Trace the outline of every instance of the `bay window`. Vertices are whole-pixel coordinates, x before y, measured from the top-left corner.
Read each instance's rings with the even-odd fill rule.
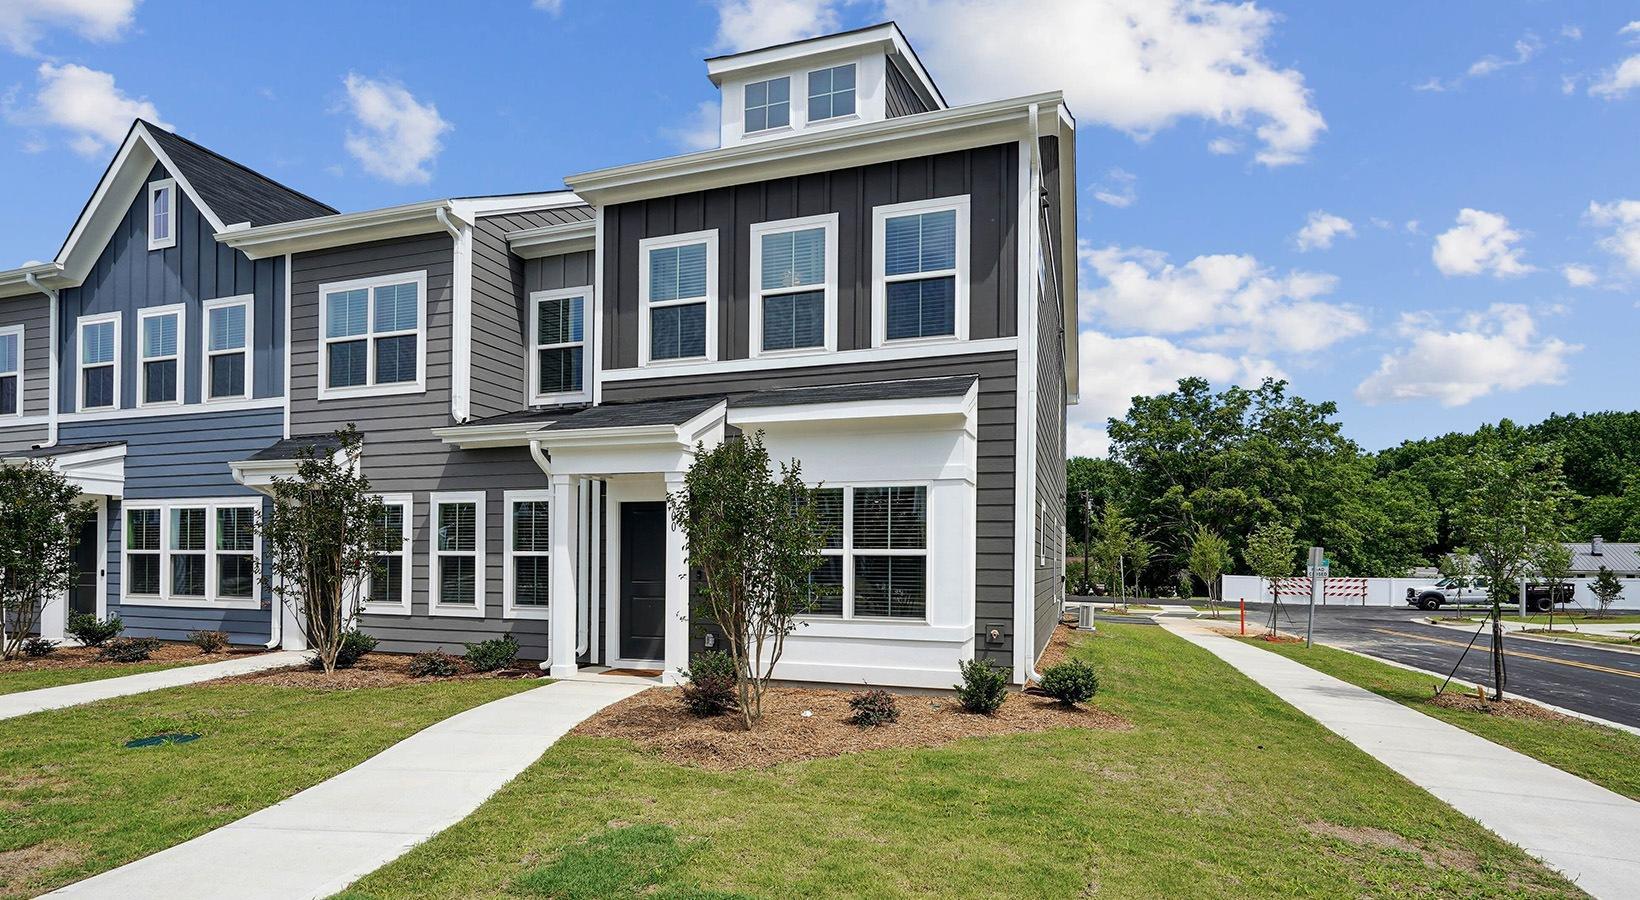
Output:
[[[873,618],[926,620],[928,560],[927,486],[887,486],[822,487],[811,492],[811,499],[826,537],[821,564],[810,577],[811,588],[809,616],[850,619]]]

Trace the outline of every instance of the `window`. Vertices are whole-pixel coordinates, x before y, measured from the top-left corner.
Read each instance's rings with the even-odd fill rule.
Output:
[[[874,245],[873,324],[875,344],[879,346],[887,342],[924,339],[967,339],[967,287],[968,200],[967,196],[878,207],[874,211]]]
[[[151,182],[148,186],[148,204],[149,208],[148,229],[148,249],[153,250],[174,247],[176,243],[176,183],[172,178]]]
[[[411,613],[410,596],[412,501],[409,495],[383,496],[383,527],[388,538],[378,547],[377,556],[381,566],[369,578],[363,608],[365,612],[407,614]]]
[[[79,346],[78,409],[85,410],[114,408],[118,406],[120,326],[120,317],[118,312],[106,315],[80,318],[78,326]]]
[[[643,310],[640,320],[640,346],[641,364],[679,360],[716,359],[717,231],[711,230],[640,241],[640,288]]]
[[[750,133],[789,126],[790,117],[790,80],[787,76],[763,81],[748,83],[745,88],[745,116],[744,133]]]
[[[519,618],[544,618],[548,615],[550,592],[550,491],[511,491],[506,493],[504,616]]]
[[[124,541],[125,602],[136,605],[223,606],[233,608],[259,608],[261,604],[257,587],[256,561],[260,555],[260,539],[256,529],[256,517],[260,508],[258,500],[129,501],[125,502]]]
[[[579,395],[584,392],[585,376],[585,348],[584,317],[588,288],[580,287],[565,290],[538,292],[531,295],[534,350],[530,361],[532,390],[531,403],[566,400],[566,395]]]
[[[817,488],[811,495],[819,519],[827,534],[821,566],[811,575],[810,615],[852,619],[870,617],[924,620],[927,606],[927,488],[923,486]]]
[[[182,402],[180,378],[181,368],[181,348],[184,344],[184,306],[174,305],[140,310],[138,314],[141,363],[140,362],[138,406],[175,404]]]
[[[126,553],[127,595],[161,596],[161,530],[160,525],[161,509],[128,509],[126,528]]]
[[[825,535],[825,543],[822,549],[822,563],[810,576],[809,606],[808,615],[841,617],[844,612],[846,537],[845,488],[822,488],[811,491],[810,501],[815,508],[816,517]]]
[[[249,507],[222,507],[215,510],[216,520],[216,539],[213,545],[216,552],[216,595],[225,598],[249,598],[254,595],[255,575],[255,510]]]
[[[754,355],[820,348],[835,348],[836,288],[836,254],[837,214],[819,216],[756,224],[751,227],[751,282],[756,292],[751,311]]]
[[[834,67],[813,71],[808,74],[808,119],[812,122],[855,114],[855,65],[851,63]]]
[[[203,306],[205,341],[205,402],[247,399],[251,396],[249,362],[253,323],[252,310],[253,299],[249,295],[208,301]]]
[[[22,414],[21,380],[22,374],[22,355],[25,347],[24,326],[18,325],[0,329],[0,416],[17,416]]]
[[[480,493],[432,494],[431,502],[434,524],[431,560],[431,592],[430,613],[482,617],[484,592],[484,495]]]
[[[414,393],[423,389],[426,276],[424,272],[320,286],[324,346],[320,358],[320,397],[367,394]]]

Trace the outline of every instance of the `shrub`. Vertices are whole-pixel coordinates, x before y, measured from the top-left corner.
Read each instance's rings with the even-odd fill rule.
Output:
[[[1072,660],[1046,667],[1042,672],[1041,689],[1067,707],[1087,702],[1095,695],[1098,687],[1098,677],[1093,668],[1081,660]]]
[[[26,656],[38,658],[46,656],[53,652],[59,645],[58,641],[46,639],[41,637],[30,637],[23,643],[23,650]]]
[[[202,653],[207,654],[217,653],[224,649],[229,643],[229,636],[225,631],[205,630],[192,631],[188,636],[189,641],[199,648]]]
[[[336,668],[351,668],[366,654],[374,650],[378,643],[376,638],[355,628],[344,634],[335,661]],[[316,654],[309,661],[310,668],[317,670],[323,669],[323,662]]]
[[[152,638],[116,638],[107,641],[99,651],[98,659],[108,661],[127,663],[139,662],[149,659],[153,651],[160,646],[160,641]]]
[[[969,712],[990,715],[995,713],[1005,700],[1007,684],[1011,669],[1000,667],[985,659],[958,662],[963,682],[955,687],[960,705]]]
[[[94,615],[82,613],[69,616],[66,628],[67,633],[88,647],[99,647],[123,631],[123,621],[116,615],[104,621],[99,621]]]
[[[864,727],[875,727],[895,722],[900,715],[895,695],[880,689],[875,689],[854,695],[848,702],[853,712],[849,720],[853,724]]]
[[[433,650],[415,654],[411,659],[408,669],[410,675],[417,678],[428,677],[449,677],[460,673],[460,661],[455,657],[441,650]]]
[[[738,705],[737,674],[732,657],[721,651],[706,651],[693,656],[690,670],[683,673],[688,680],[680,690],[680,700],[691,714],[701,717],[715,716],[733,709]]]
[[[518,655],[519,647],[515,639],[509,635],[501,638],[487,640],[474,644],[466,644],[464,658],[476,672],[490,672],[510,666]]]

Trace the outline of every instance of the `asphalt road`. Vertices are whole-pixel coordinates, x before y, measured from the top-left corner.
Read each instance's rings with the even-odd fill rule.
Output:
[[[1507,671],[1506,692],[1640,728],[1640,655],[1594,647],[1506,638],[1504,642]],[[1430,613],[1409,609],[1317,606],[1315,641],[1444,674],[1452,670],[1475,628],[1463,632],[1416,622]],[[1457,677],[1470,682],[1492,685],[1489,626],[1481,632],[1458,669]],[[1306,619],[1306,606],[1283,604],[1278,617],[1281,628],[1302,635]],[[1269,606],[1248,605],[1248,628],[1268,622]]]

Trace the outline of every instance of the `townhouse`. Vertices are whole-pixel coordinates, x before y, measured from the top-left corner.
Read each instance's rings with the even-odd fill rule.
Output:
[[[399,535],[360,603],[360,623],[389,650],[412,651],[509,634],[557,676],[587,665],[657,670],[670,681],[716,634],[690,617],[685,542],[665,511],[699,445],[760,431],[775,457],[800,460],[831,534],[816,581],[834,587],[788,642],[779,675],[805,681],[947,687],[960,660],[985,656],[1028,678],[1063,605],[1065,409],[1077,396],[1074,122],[1057,92],[952,108],[893,23],[706,61],[721,98],[721,145],[713,150],[571,175],[565,191],[439,200],[343,215],[175,136],[139,122],[56,261],[0,274],[0,415],[13,396],[13,422],[0,426],[0,457],[51,456],[103,509],[82,585],[65,605],[124,618],[141,633],[171,638],[210,624],[244,641],[299,646],[300,632],[245,567],[261,550],[243,515],[306,448],[334,449],[334,431],[353,422],[366,437],[360,465],[388,505],[388,522]]]

